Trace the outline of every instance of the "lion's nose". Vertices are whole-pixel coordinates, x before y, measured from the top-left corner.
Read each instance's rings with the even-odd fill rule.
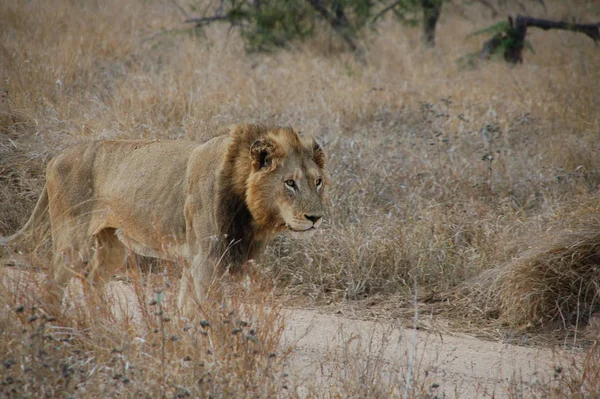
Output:
[[[316,224],[322,217],[322,215],[305,215],[305,218],[309,220],[314,224]]]

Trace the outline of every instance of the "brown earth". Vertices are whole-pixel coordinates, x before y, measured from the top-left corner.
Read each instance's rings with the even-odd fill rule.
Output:
[[[564,367],[572,355],[565,350],[519,346],[502,342],[481,340],[467,335],[438,334],[404,327],[405,321],[392,322],[388,320],[380,322],[359,320],[309,309],[285,308],[285,329],[282,342],[283,347],[293,347],[287,370],[301,396],[310,396],[309,388],[314,395],[314,389],[326,396],[335,396],[334,392],[344,392],[342,385],[352,381],[360,383],[361,378],[393,385],[405,386],[407,375],[433,397],[510,397],[509,392],[518,391],[522,397],[528,397],[538,383],[546,383],[552,379],[557,367]],[[111,286],[122,302],[114,305],[115,312],[126,310],[130,315],[135,313],[136,303],[134,291],[127,285],[115,281]],[[394,384],[394,379],[403,379],[402,383]]]

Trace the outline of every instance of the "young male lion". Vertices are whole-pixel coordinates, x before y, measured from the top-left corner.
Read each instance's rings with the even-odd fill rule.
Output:
[[[88,280],[100,291],[115,270],[124,264],[127,249],[141,255],[173,260],[184,259],[187,267],[183,274],[179,296],[179,306],[189,305],[186,288],[192,279],[196,298],[205,296],[207,286],[227,268],[238,268],[261,253],[265,244],[275,233],[285,230],[306,234],[321,226],[323,214],[323,197],[326,183],[325,158],[323,151],[316,141],[305,142],[290,128],[270,128],[258,125],[233,125],[228,133],[201,144],[190,141],[99,141],[71,146],[48,164],[44,189],[30,219],[19,232],[0,241],[4,245],[16,243],[43,222],[45,214],[49,212],[53,245],[53,268],[49,281],[50,296],[59,303],[71,276],[87,268]]]

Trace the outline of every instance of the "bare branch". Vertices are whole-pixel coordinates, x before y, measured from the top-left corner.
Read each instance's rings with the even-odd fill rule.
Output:
[[[372,24],[385,14],[400,4],[402,0],[400,0],[394,2],[383,9],[377,14],[372,18],[370,23]]]
[[[509,38],[509,44],[505,46],[503,53],[504,59],[508,62],[514,64],[522,62],[522,51],[525,45],[525,38],[528,27],[533,27],[545,30],[554,29],[564,30],[583,33],[597,42],[600,38],[600,23],[590,24],[578,24],[561,21],[553,21],[517,15],[516,17],[509,16],[508,20],[512,29],[509,31],[499,33],[489,40],[484,43],[484,47],[481,53],[481,58],[487,58],[492,54]]]
[[[316,11],[320,13],[323,18],[329,23],[336,33],[338,33],[346,43],[352,51],[356,51],[357,47],[348,30],[350,27],[347,19],[344,13],[339,9],[336,16],[332,15],[327,9],[321,2],[321,0],[307,0]]]
[[[536,27],[544,30],[555,29],[565,30],[584,33],[585,34],[596,42],[596,41],[600,40],[600,23],[590,24],[576,24],[563,21],[555,21],[539,19],[523,16],[517,16],[516,26],[520,24],[526,27]]]
[[[173,6],[179,10],[184,17],[188,17],[188,15],[186,11],[178,4],[176,0],[170,0],[170,2]]]

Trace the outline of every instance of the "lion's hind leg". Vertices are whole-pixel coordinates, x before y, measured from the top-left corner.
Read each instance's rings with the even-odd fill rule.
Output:
[[[105,228],[94,233],[94,253],[91,262],[91,269],[87,279],[92,286],[96,294],[102,295],[106,285],[114,273],[125,264],[127,252],[125,247],[116,234],[116,229],[112,228]]]
[[[98,304],[98,300],[103,295],[106,284],[117,269],[125,265],[126,249],[115,234],[115,229],[106,228],[99,231],[91,237],[84,238],[85,234],[77,229],[65,230],[70,231],[70,235],[62,234],[57,237],[53,259],[53,273],[49,277],[47,285],[48,294],[47,305],[49,312],[59,316],[62,312],[62,304],[65,291],[72,277],[80,277],[83,282],[84,293],[87,305]]]
[[[46,307],[51,314],[58,315],[62,313],[62,304],[65,292],[71,278],[81,274],[88,259],[89,255],[89,245],[86,243],[78,243],[77,240],[69,244],[61,245],[61,241],[67,241],[57,237],[53,258],[53,269],[48,277],[47,284],[47,294]]]

